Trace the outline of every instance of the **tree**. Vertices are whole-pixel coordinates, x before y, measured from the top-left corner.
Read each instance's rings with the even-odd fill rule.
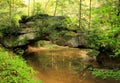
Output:
[[[91,6],[92,0],[90,0],[89,7],[89,12],[90,10],[89,17],[89,30],[91,27],[91,9],[92,7]]]
[[[89,38],[92,44],[91,45],[91,47],[98,50],[107,51],[105,50],[109,51],[107,50],[111,51],[112,54],[110,55],[113,57],[120,56],[120,46],[119,48],[120,44],[120,25],[119,21],[120,23],[119,12],[119,2],[120,0],[109,0],[105,1],[104,2],[102,1],[98,2],[99,4],[99,6],[95,7],[92,9],[94,12],[93,11],[92,16],[94,16],[94,18],[92,18],[90,26],[91,27],[91,31],[89,35],[88,40]],[[91,6],[90,8],[89,6],[90,9],[89,11],[91,11]],[[91,4],[88,5],[90,6]],[[90,13],[89,16],[91,15]]]
[[[79,3],[79,28],[81,28],[81,23],[82,13],[81,15],[82,9],[82,0],[80,0]]]
[[[28,16],[30,16],[30,0],[28,0]]]
[[[0,22],[1,20],[0,25],[0,27],[4,28],[2,27],[9,27],[7,26],[11,27],[12,26],[13,28],[13,24],[15,26],[19,25],[18,21],[20,18],[21,13],[22,15],[22,11],[20,9],[24,7],[25,7],[25,5],[23,1],[24,0],[1,0],[0,5],[0,17],[1,15]]]
[[[11,27],[12,19],[12,1],[11,0],[7,0],[7,1],[9,8],[9,13],[10,25]]]
[[[57,9],[58,5],[58,0],[56,0],[56,2],[54,12],[54,16],[56,16]]]
[[[33,9],[32,7],[33,11],[32,9],[32,15],[36,14],[35,13],[35,2],[37,1],[33,0]]]

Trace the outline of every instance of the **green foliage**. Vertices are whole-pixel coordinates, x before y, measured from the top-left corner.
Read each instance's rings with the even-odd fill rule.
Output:
[[[19,33],[20,29],[18,28],[11,28],[10,26],[6,26],[6,27],[1,29],[1,33],[2,31],[3,36],[11,36],[12,35],[17,36]]]
[[[39,40],[41,41],[38,41],[34,44],[39,47],[41,46],[45,46],[43,45],[49,44],[49,42],[44,40]]]
[[[114,57],[116,57],[120,55],[120,50],[119,52],[120,46],[119,48],[120,42],[119,36],[115,37],[116,33],[116,31],[110,30],[106,31],[102,30],[101,33],[99,29],[97,31],[95,28],[95,31],[91,31],[89,35],[88,34],[87,38],[89,45],[87,46],[96,50],[103,51],[101,52],[106,51],[112,52],[112,55],[109,56]],[[117,30],[118,31],[115,27],[114,30]]]
[[[36,2],[34,5],[35,6],[32,11],[33,14],[37,15],[43,13],[44,13],[44,11],[41,6],[41,3]]]
[[[5,14],[1,14],[1,17],[3,18],[0,19],[1,23],[0,24],[0,28],[6,28],[10,27],[14,28],[19,26],[19,20],[21,19],[19,14],[15,14],[11,16],[11,20],[10,18],[8,14],[10,14],[8,12]],[[0,12],[0,13],[4,13],[2,12],[4,11]]]
[[[16,48],[14,51],[17,55],[22,56],[24,54],[24,50],[19,48]]]
[[[21,10],[20,11],[18,7],[25,7],[23,6],[23,2],[22,1],[24,0],[21,0],[15,1],[15,4],[14,1],[15,0],[2,0],[0,3],[0,10],[1,8],[0,13],[0,17],[1,15],[0,22],[0,33],[2,33],[1,38],[2,36],[17,35],[17,32],[20,30],[16,29],[19,27],[19,21],[21,18],[20,17],[22,13]],[[11,28],[13,29],[8,29]]]
[[[120,70],[106,70],[100,69],[102,70],[98,69],[93,69],[92,74],[96,76],[96,77],[100,77],[104,79],[111,78],[115,79],[116,80],[120,80]]]
[[[71,37],[75,35],[77,30],[76,31],[77,28],[75,24],[73,23],[72,22],[70,18],[69,17],[57,16],[54,17],[50,16],[43,16],[39,15],[39,16],[35,21],[33,28],[34,28],[38,29],[39,27],[39,33],[38,34],[42,36],[40,37],[48,36],[49,39],[54,40],[59,39],[60,37],[64,38],[62,37],[67,37],[65,38],[70,37]]]
[[[12,24],[11,26],[14,27],[18,27],[19,25],[19,21],[21,18],[22,17],[18,14],[14,14],[16,15],[13,15],[11,20]]]
[[[87,34],[87,41],[89,45],[88,46],[88,47],[93,48],[97,50],[98,50],[100,46],[99,41],[100,40],[99,35],[100,34],[99,30],[93,29],[95,30],[92,30],[89,34],[88,36]]]
[[[87,53],[87,55],[91,57],[98,56],[100,52],[96,50],[93,50]]]
[[[111,56],[114,57],[120,56],[120,49],[119,44],[120,46],[120,40],[118,36],[115,40],[115,43],[113,45],[113,49],[114,55]]]
[[[54,48],[58,46],[56,44],[52,44],[50,41],[40,40],[41,41],[37,41],[35,44],[35,46],[40,47],[50,48]]]
[[[12,53],[6,51],[2,48],[0,48],[0,83],[40,83],[42,82],[38,82],[33,79],[34,72],[32,68],[30,67],[28,67],[28,66],[24,60],[18,56],[16,56]]]
[[[114,11],[117,9],[116,3],[115,5],[116,1],[110,0],[107,1],[103,2],[105,3],[101,2],[98,4],[101,5],[96,8],[93,8],[93,12],[91,13],[95,16],[94,17],[92,21],[90,32],[87,37],[88,43],[89,43],[89,47],[94,49],[99,50],[103,52],[103,51],[107,51],[112,52],[112,55],[109,56],[114,57],[116,57],[120,55],[120,51],[118,50],[120,50],[119,43],[120,45],[119,33],[120,27],[118,21],[120,20],[118,14],[117,16],[118,11]]]

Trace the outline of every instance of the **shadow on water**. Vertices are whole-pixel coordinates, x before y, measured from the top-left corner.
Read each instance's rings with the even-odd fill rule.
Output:
[[[91,75],[88,71],[84,71],[83,73],[84,68],[85,70],[86,64],[82,64],[85,63],[86,63],[86,59],[82,60],[83,56],[85,56],[85,53],[79,49],[61,48],[63,49],[42,49],[38,48],[40,49],[31,49],[31,52],[29,49],[29,52],[26,52],[25,58],[27,61],[29,65],[31,65],[34,69],[38,71],[38,73],[34,76],[37,78],[43,80],[44,83],[120,83],[119,81],[115,81],[115,80],[109,78],[109,79],[104,80],[100,78],[97,78]],[[85,58],[87,58],[86,56]]]

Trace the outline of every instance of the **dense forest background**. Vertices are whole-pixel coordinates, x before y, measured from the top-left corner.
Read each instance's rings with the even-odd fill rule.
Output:
[[[97,61],[100,66],[107,69],[113,69],[109,71],[96,69],[95,70],[94,74],[97,76],[104,76],[104,78],[111,77],[115,78],[116,80],[120,80],[120,70],[119,72],[120,66],[119,62],[120,54],[120,0],[0,0],[0,43],[6,48],[8,48],[13,51],[16,51],[16,48],[19,48],[19,46],[27,45],[34,42],[39,40],[42,39],[51,41],[53,43],[64,46],[72,47],[81,48],[81,47],[95,50],[89,55],[93,57],[97,57]],[[5,58],[1,56],[0,63],[3,66],[0,66],[3,70],[0,69],[0,71],[4,71],[5,68],[16,69],[12,71],[12,74],[17,76],[21,78],[16,78],[15,81],[17,81],[23,79],[18,75],[19,73],[17,72],[25,72],[31,70],[29,69],[30,68],[26,69],[27,68],[26,64],[20,65],[17,64],[19,63],[13,64],[14,62],[9,63],[16,67],[12,68],[10,67],[12,66],[5,66],[11,59],[11,57],[6,57],[7,56],[9,56],[8,49],[7,52],[3,49],[1,47],[0,51],[2,55],[6,55],[5,57]],[[65,43],[72,38],[73,38],[74,41],[74,37],[78,38],[77,40],[79,44],[76,46],[71,45],[70,41],[69,43]],[[19,55],[23,55],[26,48],[22,49],[20,47],[20,50],[17,50]],[[1,79],[5,78],[7,73],[2,72],[0,75],[0,79]],[[25,78],[29,77],[29,79],[31,79],[30,75],[30,71],[29,73],[26,73]],[[110,65],[111,63],[106,67],[104,64],[108,63],[112,61],[114,65]],[[21,70],[23,69],[17,69],[18,67],[18,66],[25,67],[23,71]],[[30,83],[29,81],[25,79],[25,83]],[[9,82],[9,81],[2,80],[4,81],[1,83]],[[94,71],[94,68],[90,68],[91,71]],[[14,78],[12,78],[11,82],[13,82]],[[11,52],[10,55],[14,55]],[[8,60],[5,62],[4,64],[4,60]],[[20,73],[21,76],[24,73]],[[105,57],[106,58],[101,58],[101,57]],[[7,71],[7,72],[11,72],[11,71]],[[34,83],[33,80],[31,82]],[[9,76],[8,79],[10,79]]]
[[[2,37],[4,33],[8,34],[17,34],[18,31],[20,27],[20,20],[30,18],[28,17],[37,15],[41,14],[44,14],[52,16],[60,16],[69,17],[64,20],[65,21],[59,22],[56,23],[58,24],[54,26],[60,26],[58,29],[60,30],[59,34],[51,29],[49,30],[44,27],[47,27],[49,25],[44,26],[40,26],[43,27],[43,31],[42,29],[40,33],[47,32],[51,33],[51,38],[55,39],[63,35],[73,35],[71,36],[78,34],[83,33],[87,36],[86,37],[88,43],[88,47],[93,48],[99,50],[108,50],[112,52],[111,56],[116,57],[114,56],[119,56],[120,53],[119,48],[120,50],[119,43],[120,45],[119,34],[119,30],[120,24],[119,26],[120,16],[120,1],[118,0],[109,0],[105,1],[93,0],[64,0],[66,1],[58,0],[16,0],[4,0],[6,1],[1,0],[0,5],[0,17],[1,15],[0,22],[0,27],[1,32],[0,36]],[[68,31],[64,30],[62,32],[62,29],[64,29],[63,26],[67,27]],[[40,23],[40,21],[33,27],[38,27]],[[15,30],[10,30],[10,28],[12,28]],[[53,24],[52,22],[51,25]]]

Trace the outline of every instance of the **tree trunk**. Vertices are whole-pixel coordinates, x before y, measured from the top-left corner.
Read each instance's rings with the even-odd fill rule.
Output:
[[[12,24],[12,5],[10,4],[12,4],[11,0],[7,1],[7,2],[9,6],[9,15],[10,27]]]
[[[28,16],[30,16],[30,0],[28,0]]]
[[[54,16],[56,16],[56,13],[58,4],[58,0],[56,0],[56,3],[54,12]]]
[[[92,0],[90,0],[89,9],[89,30],[91,27],[91,7],[92,5],[91,4]]]
[[[35,15],[35,0],[33,0],[33,8],[32,15]]]
[[[82,0],[80,0],[79,3],[79,28],[81,28],[81,20],[82,16],[81,13],[82,9],[81,11],[82,7]]]
[[[64,14],[64,7],[63,9],[64,3],[62,3],[61,11],[62,17]]]

